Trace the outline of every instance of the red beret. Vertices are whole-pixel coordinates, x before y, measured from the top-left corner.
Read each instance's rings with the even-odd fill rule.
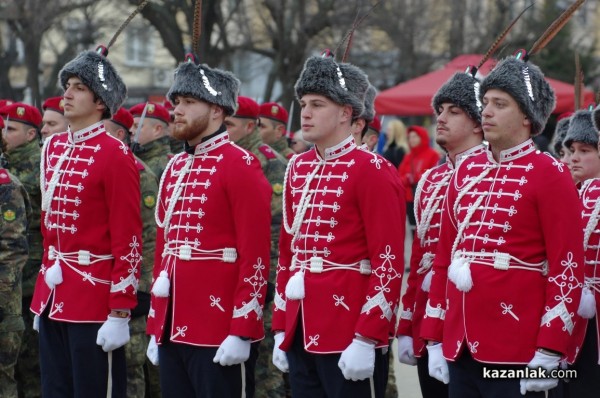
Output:
[[[120,107],[115,114],[112,115],[111,121],[118,124],[124,128],[128,131],[130,130],[134,122],[134,119],[131,113],[126,108]]]
[[[380,120],[376,115],[371,123],[369,123],[369,127],[378,133],[382,132],[381,131],[381,122]]]
[[[269,102],[261,105],[260,108],[260,117],[264,117],[286,124],[288,119],[288,113],[285,108],[277,103],[273,102]]]
[[[163,103],[163,106],[169,111],[175,110],[174,109],[174,107],[172,103],[167,99],[165,99]]]
[[[6,99],[0,99],[0,108],[4,108],[7,105],[11,105],[15,103],[15,101]]]
[[[252,98],[242,96],[238,96],[238,107],[234,115],[235,117],[242,118],[246,118],[257,119],[259,115],[259,107],[258,103],[251,99]]]
[[[58,96],[60,97],[52,97],[45,100],[42,106],[42,108],[44,111],[48,109],[51,110],[55,111],[64,115],[64,100],[62,96]]]
[[[12,103],[11,105],[7,105],[1,108],[0,109],[0,114],[4,119],[8,118],[12,120],[27,124],[39,129],[42,123],[42,116],[39,110],[35,107],[22,103]]]
[[[573,115],[575,113],[568,111],[570,112],[565,112],[559,115],[558,115],[556,120],[557,122],[565,118],[567,118]]]
[[[145,117],[150,118],[158,119],[168,124],[171,120],[170,115],[167,109],[163,106],[149,101]],[[142,114],[147,103],[141,103],[134,106],[129,109],[133,117],[141,117]]]

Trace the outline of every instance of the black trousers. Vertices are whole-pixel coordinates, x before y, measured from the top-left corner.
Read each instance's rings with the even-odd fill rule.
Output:
[[[485,364],[474,360],[471,356],[469,352],[465,349],[459,358],[454,362],[448,362],[450,379],[449,390],[449,398],[511,398],[534,397],[545,398],[545,392],[528,392],[524,397],[520,392],[520,379],[483,379],[483,368],[492,369],[523,369],[524,365],[505,365]]]
[[[233,397],[238,398],[242,396],[242,391],[247,391],[246,396],[254,396],[254,380],[250,380],[252,386],[249,392],[246,385],[247,373],[253,378],[253,370],[246,373],[246,365],[254,363],[253,354],[258,351],[251,349],[251,359],[240,365],[225,366],[212,362],[218,347],[199,347],[166,341],[159,347],[160,379],[162,398],[201,398],[224,398]]]
[[[112,397],[126,397],[126,366],[124,349],[120,348],[109,353],[104,352],[101,347],[96,344],[97,333],[101,325],[97,323],[72,323],[51,320],[43,314],[40,318],[39,340],[42,393],[43,397],[62,398],[107,398],[107,388],[111,385]]]
[[[382,349],[377,349],[375,357],[375,369],[373,378],[360,381],[353,381],[345,379],[338,364],[341,354],[313,354],[305,351],[303,345],[303,335],[301,321],[299,321],[299,326],[296,331],[291,349],[287,353],[290,370],[289,377],[293,398],[359,398],[374,397],[383,398],[385,394],[389,367],[389,354],[383,354]]]
[[[584,342],[581,348],[578,358],[571,368],[577,370],[577,378],[572,379],[565,383],[569,397],[584,398],[591,397],[596,398],[600,396],[600,365],[598,365],[598,349],[596,316],[588,321],[588,325],[585,336]]]
[[[420,358],[417,358],[417,368],[420,387],[423,398],[443,398],[448,397],[448,385],[445,384],[434,378],[429,375],[427,350],[425,350]]]

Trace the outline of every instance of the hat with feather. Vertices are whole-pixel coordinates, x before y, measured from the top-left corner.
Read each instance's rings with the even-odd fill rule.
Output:
[[[120,27],[106,46],[99,45],[95,51],[86,51],[82,52],[76,57],[65,65],[59,72],[58,79],[61,88],[65,90],[69,78],[74,77],[78,77],[107,107],[111,116],[115,113],[124,101],[127,95],[127,89],[125,84],[115,68],[107,58],[109,50],[123,30],[148,2],[148,0],[144,0],[136,9],[125,21]]]
[[[585,0],[578,0],[564,11],[543,33],[528,52],[519,49],[514,55],[504,59],[486,76],[481,85],[480,97],[484,96],[486,92],[492,89],[498,89],[507,93],[516,101],[520,109],[531,123],[531,135],[535,136],[542,132],[551,113],[554,109],[556,101],[554,92],[549,83],[545,80],[544,75],[539,67],[529,62],[529,58],[543,49],[568,21],[573,14]]]
[[[208,103],[217,105],[223,108],[226,115],[230,116],[236,113],[238,96],[241,84],[232,72],[216,68],[212,68],[205,64],[199,64],[197,54],[199,54],[199,41],[201,33],[201,1],[197,1],[194,13],[194,29],[193,36],[192,53],[188,53],[185,57],[185,61],[178,66],[174,73],[174,81],[167,94],[167,98],[174,104],[176,96],[189,96]]]

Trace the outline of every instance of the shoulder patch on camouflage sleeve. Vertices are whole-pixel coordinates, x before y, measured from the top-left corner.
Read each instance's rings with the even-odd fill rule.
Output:
[[[2,217],[5,221],[10,222],[14,221],[16,218],[16,213],[14,209],[8,208],[6,208],[6,207],[2,209]]]
[[[146,192],[142,195],[144,206],[150,209],[154,208],[156,204],[156,197],[155,193],[151,192]]]
[[[274,152],[271,147],[266,144],[263,144],[258,147],[258,148],[263,155],[268,159],[275,159],[276,157],[275,153]]]
[[[0,184],[6,184],[11,182],[10,176],[6,170],[2,168],[0,168]]]

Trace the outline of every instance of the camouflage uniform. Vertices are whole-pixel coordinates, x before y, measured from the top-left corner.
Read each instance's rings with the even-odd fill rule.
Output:
[[[141,146],[140,152],[136,151],[135,155],[141,160],[149,167],[159,180],[169,161],[173,156],[170,150],[169,141],[169,137],[165,136]]]
[[[273,365],[271,360],[274,342],[271,327],[272,310],[270,304],[273,298],[274,287],[278,257],[278,248],[282,214],[282,201],[283,183],[287,161],[270,147],[262,142],[256,128],[251,134],[237,141],[236,144],[254,154],[260,162],[264,173],[273,190],[271,201],[271,213],[272,217],[271,230],[271,251],[269,284],[264,313],[265,338],[259,345],[259,353],[255,371],[256,384],[255,397],[259,398],[270,397],[282,397],[289,396],[289,390],[280,371]]]
[[[27,236],[27,228],[28,222],[31,218],[31,208],[28,195],[22,184],[4,169],[0,169],[0,396],[4,398],[17,398],[17,383],[14,376],[17,359],[19,355],[22,334],[25,327],[23,319],[21,315],[22,295],[21,285],[22,271],[27,260],[28,249]]]
[[[168,136],[170,151],[173,154],[177,154],[184,151],[184,141],[178,140],[171,136]]]
[[[41,397],[41,387],[39,363],[39,350],[37,333],[32,330],[33,315],[29,310],[35,284],[40,267],[43,251],[40,224],[41,201],[40,182],[40,163],[41,151],[37,140],[33,140],[14,149],[8,154],[8,170],[17,177],[29,195],[32,211],[32,220],[29,226],[27,235],[29,248],[29,257],[23,269],[22,282],[22,315],[25,325],[25,329],[23,333],[21,349],[17,365],[15,377],[18,382],[20,395],[26,398]]]
[[[130,331],[130,341],[125,346],[127,369],[127,398],[144,398],[146,389],[146,379],[144,375],[144,366],[146,362],[146,350],[149,340],[146,334],[146,318],[148,309],[154,259],[156,232],[154,217],[154,211],[158,189],[158,179],[149,167],[136,157],[136,164],[140,173],[141,209],[141,216],[143,225],[142,236],[142,267],[139,281],[138,294],[138,306],[132,313],[132,317],[129,323]],[[145,309],[143,304],[146,303]]]
[[[284,159],[285,159],[286,164],[295,154],[295,152],[289,147],[287,139],[284,135],[276,141],[271,145],[272,148],[280,154],[281,154]]]

